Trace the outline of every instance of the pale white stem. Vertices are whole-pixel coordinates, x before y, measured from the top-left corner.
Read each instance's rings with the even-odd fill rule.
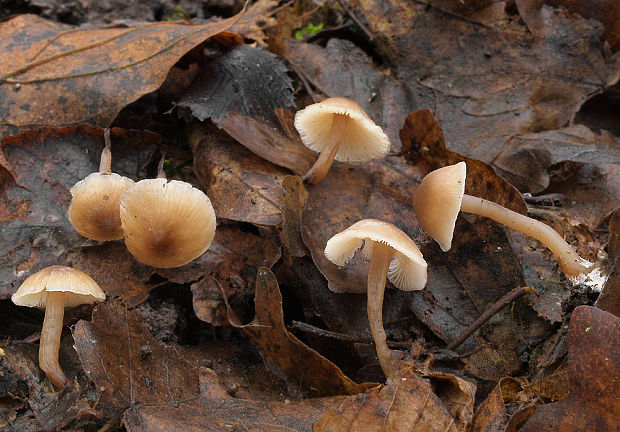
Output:
[[[68,380],[60,367],[58,359],[63,323],[65,299],[65,292],[47,292],[46,306],[44,320],[40,338],[39,359],[40,366],[55,387],[61,389],[67,384]]]
[[[383,327],[382,314],[383,301],[387,275],[390,263],[394,253],[394,249],[379,242],[374,242],[372,249],[372,256],[369,267],[368,274],[368,292],[367,311],[370,328],[376,347],[377,355],[382,369],[387,379],[393,374],[394,370],[392,355],[386,343],[386,334]]]
[[[574,279],[589,272],[588,267],[583,265],[586,261],[580,257],[562,237],[551,227],[537,220],[528,217],[505,208],[493,202],[480,198],[464,194],[461,206],[461,211],[481,215],[487,217],[512,228],[538,240],[551,250],[558,260],[559,265],[562,270],[569,278]]]
[[[110,129],[106,128],[104,131],[105,146],[102,152],[100,159],[100,163],[99,172],[102,173],[111,173],[111,150]]]
[[[303,180],[313,184],[320,182],[325,176],[329,170],[338,151],[344,134],[349,117],[345,115],[334,115],[334,117],[329,137],[316,161],[309,171],[303,176]]]

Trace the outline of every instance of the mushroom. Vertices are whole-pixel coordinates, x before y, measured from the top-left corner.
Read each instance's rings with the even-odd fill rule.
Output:
[[[64,308],[84,304],[90,304],[105,300],[105,294],[94,280],[84,272],[70,267],[60,266],[51,266],[37,272],[27,278],[11,298],[14,304],[21,306],[45,308],[44,320],[40,338],[39,357],[40,366],[55,387],[62,389],[68,381],[59,364],[58,357],[63,324]]]
[[[174,180],[168,182],[165,177],[162,158],[159,169],[158,178],[141,180],[127,189],[120,202],[120,215],[126,246],[131,254],[142,263],[158,268],[167,268],[178,267],[188,263],[200,256],[208,249],[214,237],[216,228],[216,216],[210,200],[205,193],[186,182]]]
[[[357,103],[347,98],[328,98],[322,102],[310,105],[296,113],[295,120],[295,126],[299,132],[303,143],[312,150],[320,153],[319,157],[310,170],[304,175],[303,179],[313,184],[318,183],[327,173],[334,159],[341,161],[364,161],[385,156],[388,152],[390,147],[389,139],[379,126],[374,123]]]
[[[106,128],[104,133],[105,141],[105,146],[101,154],[99,172],[93,173],[77,183],[70,189],[72,200],[68,212],[68,217],[75,230],[83,236],[97,241],[108,241],[121,239],[124,237],[121,225],[119,208],[120,199],[123,194],[134,182],[130,179],[111,172],[110,130]]]
[[[440,168],[427,174],[414,193],[413,204],[419,222],[426,232],[437,241],[443,251],[448,251],[451,247],[456,218],[459,211],[476,214],[488,217],[536,239],[542,243],[554,253],[563,272],[574,282],[585,278],[589,268],[592,264],[580,257],[562,237],[549,226],[541,222],[505,208],[493,202],[480,198],[464,194],[466,174],[466,165],[464,161],[457,164]]]
[[[362,251],[370,260],[368,274],[367,297],[367,310],[371,333],[375,342],[378,357],[381,367],[387,378],[393,374],[394,368],[391,352],[387,346],[385,333],[382,321],[382,308],[386,278],[395,286],[403,291],[419,290],[423,289],[427,280],[427,265],[418,247],[404,232],[391,224],[380,220],[372,219],[365,219],[354,224],[347,229],[335,235],[328,241],[324,252],[326,257],[336,265],[343,266],[352,258],[358,248],[363,247]]]

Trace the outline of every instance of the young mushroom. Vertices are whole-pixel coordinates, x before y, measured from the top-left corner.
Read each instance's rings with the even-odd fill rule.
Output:
[[[39,271],[27,278],[11,298],[14,304],[21,306],[45,308],[44,320],[40,338],[39,357],[40,366],[55,387],[62,389],[68,381],[59,364],[58,357],[63,324],[64,308],[84,304],[90,304],[105,300],[105,294],[94,280],[84,272],[70,267],[58,266],[51,266]]]
[[[120,198],[124,193],[134,182],[130,179],[111,172],[110,130],[106,128],[104,133],[105,141],[105,147],[101,154],[99,172],[93,173],[77,183],[70,189],[72,200],[68,212],[68,217],[75,230],[83,236],[97,241],[108,241],[122,239],[123,235],[120,218]]]
[[[388,379],[393,373],[394,369],[392,356],[386,342],[386,335],[383,327],[382,314],[382,309],[386,278],[395,286],[403,291],[419,290],[423,289],[427,280],[427,264],[415,243],[402,231],[391,224],[383,221],[372,219],[365,219],[354,224],[347,229],[335,235],[328,241],[324,252],[326,257],[336,265],[343,266],[352,258],[358,248],[363,247],[362,251],[370,260],[368,274],[367,297],[367,310],[371,333],[375,342],[378,357],[382,370]]]
[[[125,238],[125,244],[131,254],[142,263],[158,268],[171,268],[185,265],[203,254],[209,247],[214,237],[216,228],[216,216],[210,200],[206,194],[188,183],[175,180],[168,182],[163,172],[163,163],[160,163],[158,178],[139,181],[130,187],[121,198],[120,207],[120,216]]]
[[[591,263],[581,258],[561,236],[549,226],[541,222],[505,208],[493,202],[480,198],[464,194],[466,174],[466,165],[464,161],[457,164],[440,168],[427,174],[415,192],[413,200],[414,208],[419,222],[426,232],[437,241],[443,251],[448,251],[451,247],[456,218],[459,211],[485,216],[534,238],[540,241],[554,253],[563,272],[574,282],[584,279],[589,270]]]
[[[341,161],[364,161],[385,156],[388,152],[390,147],[389,139],[379,126],[374,123],[357,103],[347,98],[330,98],[319,103],[313,104],[297,112],[295,118],[295,126],[299,132],[304,145],[321,154],[310,170],[304,175],[303,179],[313,184],[319,183],[327,173],[334,159]]]

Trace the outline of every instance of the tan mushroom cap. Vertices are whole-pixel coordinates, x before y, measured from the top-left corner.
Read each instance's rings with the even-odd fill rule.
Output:
[[[12,295],[11,299],[14,304],[21,306],[45,308],[47,299],[47,292],[65,292],[65,306],[67,307],[104,301],[106,296],[97,283],[87,274],[79,270],[70,267],[54,265],[41,270],[27,278],[16,292]]]
[[[173,180],[169,182],[162,178],[139,181],[129,188],[121,199],[120,212],[127,249],[140,261],[155,268],[169,268],[182,266],[203,254],[209,247],[215,235],[216,217],[210,199],[201,191],[184,182]]]
[[[407,291],[424,289],[427,279],[427,264],[417,246],[409,236],[392,224],[377,219],[365,219],[354,224],[347,229],[335,235],[328,241],[324,252],[326,257],[336,265],[343,266],[349,261],[365,241],[363,252],[369,259],[372,254],[372,249],[375,242],[380,242],[393,248],[395,252],[388,271],[388,279],[393,285],[402,290]]]
[[[346,98],[329,98],[322,102],[310,105],[296,113],[295,120],[295,125],[305,145],[316,152],[322,152],[331,132],[334,115],[348,116],[349,120],[335,159],[341,161],[365,161],[375,158],[380,158],[386,155],[391,147],[389,139],[382,129],[373,122],[356,102]]]
[[[460,210],[465,188],[466,170],[466,162],[460,162],[456,164],[440,168],[426,175],[422,182],[414,193],[413,201],[415,213],[420,224],[424,229],[440,246],[444,252],[450,250],[456,220]]]
[[[125,192],[134,182],[130,179],[114,173],[92,173],[84,179],[75,184],[70,190],[72,198],[68,213],[69,219],[76,231],[85,237],[100,241],[106,241],[122,239],[124,235],[121,225],[120,214],[120,199]]]

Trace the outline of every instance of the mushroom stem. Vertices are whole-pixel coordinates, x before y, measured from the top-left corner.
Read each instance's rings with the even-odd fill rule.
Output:
[[[61,389],[69,382],[59,364],[58,357],[63,324],[65,297],[65,292],[52,292],[48,291],[46,305],[44,320],[40,338],[39,359],[40,366],[55,387]]]
[[[487,217],[510,227],[538,240],[551,250],[556,257],[560,267],[567,276],[572,279],[577,279],[582,275],[589,273],[588,266],[588,262],[579,256],[563,238],[551,227],[537,220],[528,217],[505,208],[493,202],[477,197],[472,196],[465,194],[463,197],[460,210],[464,212],[476,214]]]
[[[393,374],[394,370],[392,355],[386,343],[386,335],[383,327],[382,314],[382,310],[386,279],[390,263],[394,254],[394,249],[380,242],[374,242],[372,249],[372,256],[368,270],[367,311],[371,333],[375,342],[377,354],[381,367],[387,379]]]
[[[315,185],[324,178],[332,164],[335,157],[338,152],[343,137],[346,130],[346,127],[349,117],[345,115],[335,115],[331,127],[330,138],[325,144],[316,161],[309,171],[303,176],[303,180]]]
[[[105,146],[102,152],[100,159],[100,163],[99,172],[102,173],[111,173],[111,148],[110,129],[107,127],[104,131],[104,136]]]

